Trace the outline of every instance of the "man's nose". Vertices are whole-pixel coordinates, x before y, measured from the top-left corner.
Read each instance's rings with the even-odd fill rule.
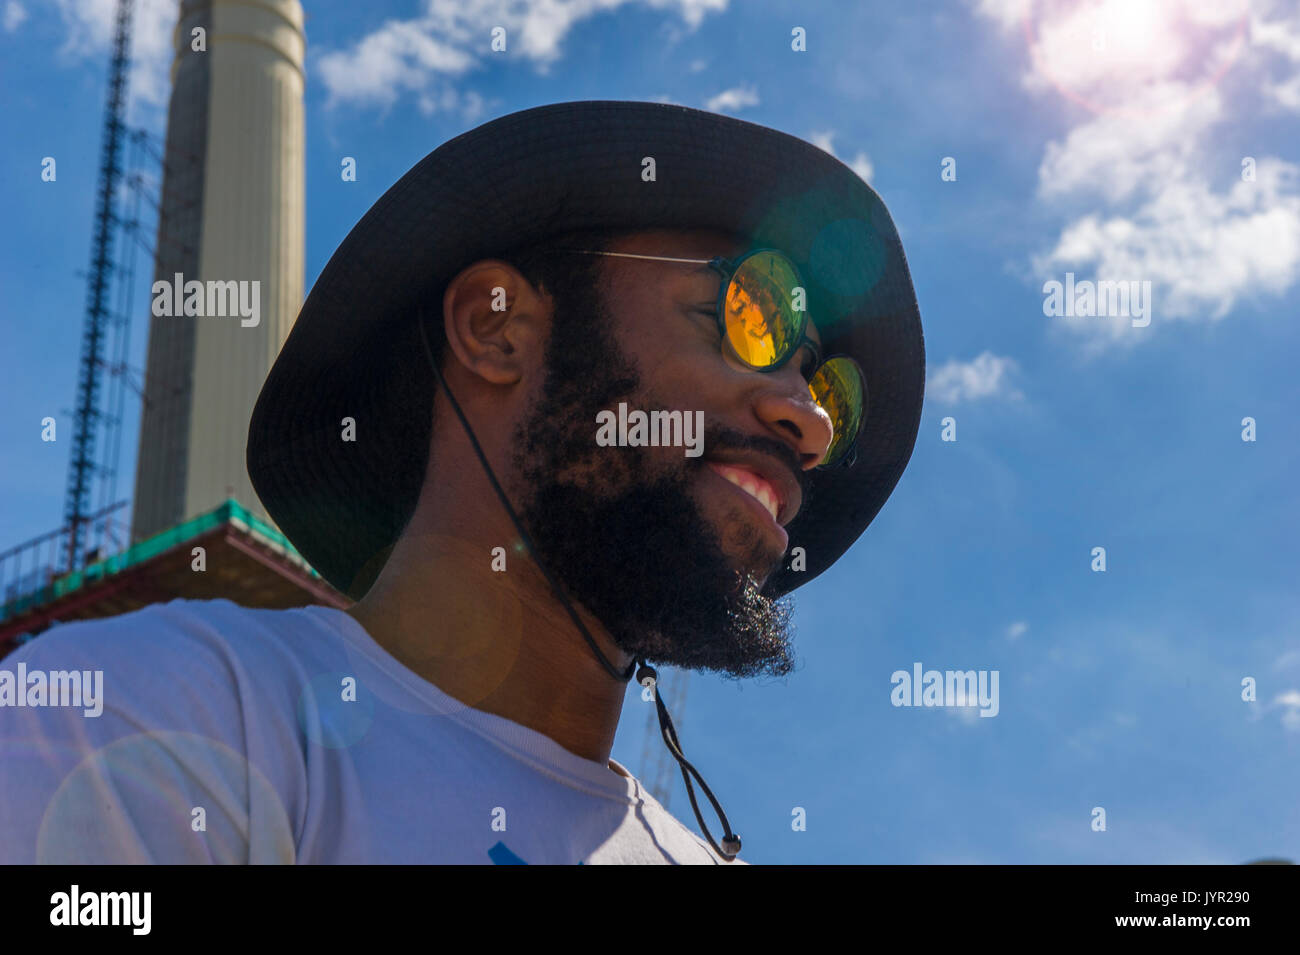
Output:
[[[781,385],[766,391],[755,400],[754,410],[760,420],[779,437],[791,445],[798,454],[805,470],[815,467],[825,456],[834,438],[834,428],[829,414],[814,401],[806,380],[795,370],[791,375],[780,374]]]

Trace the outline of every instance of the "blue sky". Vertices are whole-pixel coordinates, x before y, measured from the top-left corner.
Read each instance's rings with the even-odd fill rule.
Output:
[[[488,119],[542,103],[591,98],[662,100],[727,112],[828,147],[878,189],[900,229],[920,300],[930,369],[925,411],[913,461],[881,515],[837,566],[796,592],[800,669],[786,680],[737,683],[692,673],[681,721],[685,751],[716,791],[753,862],[1234,863],[1273,854],[1300,860],[1300,571],[1297,420],[1300,290],[1300,15],[1293,4],[1269,1],[800,3],[733,0],[555,1],[531,19],[501,0],[389,0],[361,5],[307,1],[307,281],[309,286],[350,227],[392,182],[438,144]],[[73,405],[106,68],[110,2],[0,2],[0,170],[7,228],[0,230],[1,420],[0,548],[54,528],[61,518],[69,442],[41,443],[38,422]],[[924,668],[999,671],[999,713],[891,705],[891,673]],[[1045,316],[1043,284],[1083,279],[1150,282],[1151,320]],[[172,4],[141,2],[131,120],[162,134]],[[647,705],[631,691],[613,755],[639,774]],[[120,488],[129,493],[139,407],[125,423]],[[147,321],[138,307],[131,362],[143,369]],[[508,28],[507,53],[487,52],[491,26]],[[670,808],[695,826],[679,777]],[[58,157],[58,182],[40,182],[41,157]],[[358,182],[340,181],[339,159],[357,157]],[[807,30],[807,52],[791,51],[793,26]],[[1242,441],[1242,418],[1256,419],[1256,441]],[[1106,831],[1092,831],[1093,807],[1106,809]],[[1096,546],[1106,547],[1106,572],[1091,570]],[[940,178],[944,156],[956,160],[955,181]],[[791,829],[793,808],[806,810],[806,831]],[[1255,678],[1257,701],[1242,701],[1245,677]],[[956,441],[941,440],[944,418],[955,419]],[[147,264],[134,300],[147,302]]]

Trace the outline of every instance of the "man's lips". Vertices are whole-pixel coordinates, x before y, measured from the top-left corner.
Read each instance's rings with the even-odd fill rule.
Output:
[[[762,507],[777,525],[783,528],[789,525],[799,513],[802,503],[802,488],[793,468],[776,456],[754,450],[729,449],[723,448],[710,455],[705,462],[714,472],[755,499],[755,503]]]
[[[766,509],[773,521],[777,523],[780,510],[780,499],[775,488],[766,480],[749,469],[713,461],[707,461],[706,464],[716,473],[751,496]]]
[[[780,519],[788,514],[791,518],[799,506],[797,484],[793,493],[794,501],[792,506],[784,493],[790,490],[773,483],[747,467],[708,459],[705,464],[717,475],[736,489],[736,493],[743,502],[742,507],[750,510],[754,522],[761,525],[766,523],[768,535],[778,543],[782,553],[788,547],[789,537]]]

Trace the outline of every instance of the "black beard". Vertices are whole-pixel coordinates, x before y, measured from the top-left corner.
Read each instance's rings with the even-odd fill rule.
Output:
[[[700,458],[686,458],[666,471],[641,448],[606,448],[595,445],[597,412],[616,406],[620,400],[647,411],[659,406],[638,399],[640,379],[612,339],[598,304],[588,322],[571,310],[554,325],[547,355],[547,376],[542,393],[515,434],[514,468],[521,519],[546,567],[561,581],[567,592],[600,620],[620,649],[645,661],[682,668],[714,670],[730,677],[785,676],[793,670],[791,602],[764,597],[754,575],[736,571],[689,490],[703,465]],[[715,430],[714,439],[738,447],[762,440],[769,450],[791,451],[778,443]],[[761,553],[757,532],[738,531],[752,561]]]

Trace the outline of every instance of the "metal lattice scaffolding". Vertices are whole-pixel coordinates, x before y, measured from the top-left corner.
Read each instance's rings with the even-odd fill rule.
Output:
[[[117,225],[116,196],[122,174],[122,143],[125,126],[123,115],[126,94],[132,0],[118,0],[100,163],[93,238],[74,419],[74,434],[63,520],[68,530],[67,570],[72,571],[81,566],[85,526],[90,522],[91,480],[97,470],[95,458],[98,432],[101,426],[100,389],[104,345],[110,319],[109,298],[112,275],[113,236]]]

